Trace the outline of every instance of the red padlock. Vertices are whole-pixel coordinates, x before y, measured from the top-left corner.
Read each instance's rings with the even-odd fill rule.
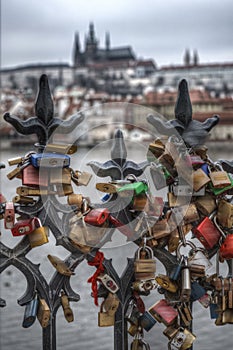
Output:
[[[221,236],[221,233],[216,226],[210,219],[209,217],[205,217],[200,224],[196,227],[192,229],[192,231],[195,235],[197,239],[201,242],[206,249],[211,249],[218,243]]]
[[[27,235],[34,231],[36,227],[36,222],[37,218],[30,218],[32,219],[21,220],[17,222],[11,230],[13,236],[16,236]]]
[[[95,208],[97,209],[93,209],[84,217],[84,221],[88,224],[96,226],[100,226],[104,224],[108,218],[110,214],[107,208]]]
[[[4,221],[4,227],[7,229],[12,229],[14,225],[15,221],[15,213],[14,206],[13,202],[8,202],[5,204]]]
[[[228,234],[226,238],[222,244],[220,248],[220,256],[225,259],[232,259],[233,257],[233,234]]]
[[[149,308],[149,311],[154,318],[159,322],[163,322],[166,326],[168,326],[174,323],[178,315],[178,314],[177,310],[172,307],[165,299],[162,299]]]

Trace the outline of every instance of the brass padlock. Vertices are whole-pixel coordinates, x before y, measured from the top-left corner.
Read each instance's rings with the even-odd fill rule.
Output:
[[[81,209],[82,207],[83,200],[83,196],[80,194],[73,194],[75,193],[68,195],[67,200],[67,201],[69,205],[73,205],[77,206],[78,209]]]
[[[162,274],[159,274],[155,279],[158,284],[163,288],[168,291],[172,293],[175,293],[178,289],[178,285],[167,276]]]
[[[10,166],[15,165],[17,165],[23,163],[25,159],[25,157],[18,157],[14,158],[8,159],[8,163]]]
[[[69,323],[74,321],[74,317],[72,309],[70,308],[69,299],[68,301],[68,297],[62,290],[61,295],[61,303],[63,310],[65,318]]]
[[[220,170],[222,171],[214,171],[209,173],[209,175],[210,177],[214,188],[222,188],[231,185],[231,182],[228,175],[226,171]]]
[[[165,149],[165,144],[159,138],[154,141],[154,142],[149,144],[147,155],[148,158],[151,158],[151,152],[156,158],[160,157],[163,153]]]
[[[193,187],[194,191],[198,191],[208,184],[211,180],[207,174],[200,168],[193,172]]]
[[[143,247],[140,247],[137,251],[135,257],[134,266],[135,276],[135,280],[138,281],[145,279],[152,279],[155,277],[156,267],[156,261],[153,256],[153,252],[151,248],[147,246]]]
[[[111,316],[108,312],[104,311],[104,301],[103,301],[100,307],[100,310],[98,314],[98,326],[101,327],[106,327],[113,326],[115,322],[115,314],[111,314]]]
[[[226,201],[227,200],[221,199],[218,204],[217,217],[219,224],[227,228],[232,228],[233,226],[233,204]]]
[[[195,340],[196,338],[196,336],[190,331],[186,328],[184,328],[184,332],[183,330],[185,336],[186,336],[185,340],[181,348],[181,350],[185,350],[190,348]]]
[[[104,302],[103,306],[105,310],[110,316],[115,315],[116,312],[119,306],[120,301],[119,300],[119,299],[115,293],[112,293],[110,292],[107,297],[104,301],[103,304]]]
[[[90,173],[76,170],[77,171],[74,171],[72,175],[72,179],[77,186],[87,186],[89,183],[92,177],[92,173],[91,175]]]
[[[59,169],[55,168],[51,168],[50,171],[50,184],[66,184],[70,185],[71,183],[71,171],[73,171],[69,168],[63,168]]]
[[[47,144],[46,147],[46,152],[51,153],[67,154],[70,154],[68,155],[74,154],[77,150],[77,145],[71,144]]]
[[[67,196],[73,194],[73,188],[71,184],[56,184],[57,195],[60,197],[65,196]]]
[[[24,186],[17,187],[16,192],[16,193],[23,196],[39,196],[51,194],[56,194],[56,192],[52,191],[49,192],[48,189],[36,188],[29,187],[25,186]]]
[[[195,203],[195,204],[197,208],[200,212],[202,214],[206,216],[208,216],[213,212],[215,211],[217,207],[215,198],[209,194],[207,193],[206,192],[205,196],[196,198]]]
[[[37,317],[42,327],[42,328],[46,328],[48,326],[50,319],[50,309],[48,305],[44,299],[39,299],[39,305],[37,315]]]
[[[34,199],[29,197],[16,195],[12,200],[13,203],[26,204],[31,204],[35,203],[35,200]]]
[[[34,231],[29,234],[28,237],[31,248],[33,248],[39,246],[40,246],[49,242],[48,238],[49,232],[49,228],[45,226],[42,226],[41,222],[39,218],[34,218],[35,224],[36,227]]]
[[[69,267],[68,267],[64,261],[57,257],[49,254],[48,256],[47,256],[49,260],[59,273],[66,276],[70,276],[76,274],[72,271],[71,271]]]
[[[167,236],[170,235],[171,231],[172,231],[170,227],[166,218],[157,221],[152,228],[152,234],[153,236],[156,240]]]

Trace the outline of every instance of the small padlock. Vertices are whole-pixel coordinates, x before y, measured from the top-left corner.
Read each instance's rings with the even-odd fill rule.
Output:
[[[110,214],[108,210],[109,209],[103,208],[95,208],[97,209],[92,209],[84,218],[85,222],[90,225],[99,226],[103,225],[106,221],[108,218]]]
[[[158,322],[162,322],[163,323],[167,326],[171,325],[176,321],[178,314],[177,310],[175,309],[170,305],[169,304],[167,300],[163,299],[157,302],[152,306],[148,310],[151,314]]]
[[[22,326],[23,328],[27,328],[31,326],[35,322],[38,308],[38,302],[39,304],[37,293],[32,300],[26,304],[23,321]]]
[[[49,228],[45,226],[42,226],[41,222],[39,218],[34,218],[35,225],[35,229],[28,235],[28,239],[31,247],[32,248],[39,246],[40,246],[49,242],[48,237],[49,232]]]
[[[69,195],[73,194],[73,188],[71,184],[57,184],[56,187],[57,195],[60,197],[65,196],[69,196]]]
[[[182,349],[182,347],[184,344],[186,337],[186,335],[184,333],[183,328],[180,327],[177,331],[174,337],[169,341],[168,345],[168,349],[171,350],[175,350]]]
[[[71,144],[47,144],[46,147],[46,152],[50,152],[62,154],[70,154],[68,155],[74,154],[77,150],[77,145]]]
[[[190,269],[191,277],[192,279],[201,278],[205,277],[206,273],[205,272],[205,266],[200,264],[192,264],[191,266],[190,264]]]
[[[226,201],[226,200],[223,199],[219,201],[218,206],[217,215],[217,219],[220,225],[227,228],[232,228],[233,226],[233,204]]]
[[[24,196],[41,196],[51,194],[56,194],[56,192],[54,191],[48,191],[48,189],[35,187],[19,186],[21,187],[17,187],[16,192],[18,194]]]
[[[168,291],[175,294],[178,289],[178,285],[174,282],[167,276],[165,275],[159,274],[155,279],[158,284],[163,288]]]
[[[35,230],[36,226],[35,227],[36,222],[36,218],[31,218],[29,219],[21,220],[14,224],[13,228],[11,230],[13,236],[16,236],[27,235],[31,233]]]
[[[38,308],[37,317],[42,327],[42,328],[46,328],[48,326],[50,319],[50,309],[48,305],[44,299],[39,299],[39,304]]]
[[[110,292],[107,297],[104,301],[104,302],[103,306],[106,312],[110,315],[115,315],[116,312],[119,306],[120,301],[119,300],[119,299],[115,293],[112,293]]]
[[[228,174],[229,182],[230,180],[230,185],[228,185],[224,187],[215,188],[211,182],[209,185],[209,187],[211,191],[212,191],[215,196],[219,196],[225,193],[230,193],[231,189],[232,191],[233,185],[233,176],[232,174]]]
[[[191,278],[190,269],[188,265],[188,260],[186,256],[184,256],[184,264],[181,271],[181,292],[180,297],[182,301],[189,301],[191,293]]]
[[[166,218],[159,220],[153,225],[152,230],[152,234],[153,236],[156,240],[164,237],[169,236],[172,230],[170,227]]]
[[[215,213],[214,213],[209,217],[205,217],[198,226],[192,229],[192,231],[196,237],[203,245],[206,249],[211,249],[218,243],[221,236],[220,232],[216,226],[210,219],[214,217]]]
[[[14,158],[8,159],[8,163],[10,166],[15,165],[22,164],[24,162],[25,158],[26,157],[16,157]]]
[[[140,326],[148,332],[149,331],[150,331],[157,322],[155,318],[147,311],[141,316],[140,315],[139,322]]]
[[[26,204],[34,204],[35,202],[35,200],[34,199],[29,197],[16,195],[13,199],[12,201],[13,203]]]
[[[69,267],[68,267],[64,261],[57,257],[49,254],[48,256],[47,256],[49,260],[59,273],[66,276],[70,276],[76,274],[72,271],[71,271]]]
[[[72,309],[71,310],[68,297],[62,290],[61,295],[61,303],[63,310],[65,318],[69,323],[74,321],[74,317]]]
[[[129,303],[125,313],[125,319],[132,325],[137,325],[138,327],[139,318],[142,314],[138,309],[138,307],[136,305],[135,300],[131,299]]]
[[[15,211],[13,202],[6,202],[5,206],[4,219],[4,225],[5,229],[12,229],[14,227],[15,221]]]
[[[134,267],[135,275],[135,280],[138,281],[145,279],[147,280],[152,279],[155,277],[156,267],[156,262],[153,256],[153,252],[151,248],[147,246],[143,247],[140,247],[137,251],[135,255]]]
[[[103,285],[104,285],[106,289],[113,293],[116,293],[119,289],[119,287],[113,279],[114,278],[112,278],[107,274],[101,274],[98,276],[98,280],[100,280]]]
[[[110,315],[108,312],[104,311],[104,301],[103,301],[100,307],[100,310],[98,314],[98,326],[101,327],[106,327],[113,326],[115,322],[115,314]]]
[[[200,168],[193,172],[193,188],[196,192],[200,190],[208,184],[211,180],[207,174]]]
[[[156,283],[155,279],[153,279],[149,280],[137,281],[133,282],[132,286],[133,290],[134,290],[140,293],[141,292],[148,292],[156,288],[157,287],[157,283]]]
[[[39,171],[39,168],[35,168],[33,165],[28,165],[27,167],[23,169],[22,174],[22,184],[26,186],[36,186],[47,187],[48,185],[48,174],[46,170]]]
[[[168,326],[163,332],[163,333],[169,340],[173,339],[178,331],[178,329],[173,326]]]
[[[196,338],[196,337],[189,329],[185,328],[184,327],[184,331],[183,331],[185,336],[186,336],[185,340],[181,348],[181,350],[185,350],[190,348],[195,340]]]
[[[52,184],[66,184],[70,185],[71,183],[71,171],[73,171],[69,168],[62,168],[60,171],[56,168],[51,168],[49,174],[49,183]]]
[[[231,185],[231,182],[228,175],[226,171],[222,170],[218,171],[211,171],[209,174],[212,184],[214,188],[223,188],[227,186]]]
[[[92,174],[91,174],[87,172],[80,171],[76,170],[78,171],[73,172],[72,177],[72,179],[77,186],[87,186],[92,178]]]
[[[199,197],[195,200],[195,204],[197,208],[200,212],[202,214],[206,216],[210,216],[216,209],[217,207],[215,198],[211,195],[207,193],[206,192],[205,196],[201,197]]]
[[[149,158],[151,162],[152,161],[154,160],[154,157],[156,158],[160,157],[163,153],[165,150],[165,146],[163,142],[159,138],[154,141],[154,142],[149,144],[147,155],[147,158]],[[154,156],[153,158],[152,155]]]
[[[208,308],[210,305],[211,299],[208,293],[205,293],[202,297],[198,299],[198,301],[203,307]]]
[[[83,196],[80,194],[73,194],[75,193],[68,195],[67,200],[67,201],[69,205],[73,205],[77,206],[78,209],[81,209],[83,200]]]
[[[195,265],[200,265],[205,267],[205,271],[207,271],[212,267],[212,263],[210,261],[208,257],[208,253],[206,252],[204,248],[195,247],[195,248],[190,250],[188,260],[190,267],[194,264]]]
[[[212,297],[211,300],[209,307],[210,309],[210,318],[213,319],[217,319],[218,317],[218,299],[216,293],[215,296]]]
[[[191,281],[191,292],[190,297],[191,301],[195,301],[200,299],[201,297],[205,295],[206,291],[205,288],[200,285],[197,281],[193,281],[192,283]]]
[[[31,154],[29,158],[30,162],[34,167],[39,168],[37,167],[52,168],[58,168],[69,167],[70,163],[70,156],[64,154],[50,153],[37,153],[35,154]]]

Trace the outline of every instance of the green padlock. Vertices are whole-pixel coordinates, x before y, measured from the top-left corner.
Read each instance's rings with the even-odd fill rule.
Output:
[[[118,193],[124,195],[124,193],[129,192],[134,192],[135,195],[140,195],[138,194],[146,193],[148,189],[148,185],[144,182],[140,181],[139,182],[135,182],[133,183],[127,184],[118,189],[117,190]]]
[[[214,188],[213,184],[211,183],[209,183],[209,187],[215,196],[217,196],[224,193],[233,188],[233,176],[232,178],[231,174],[228,174],[229,179],[231,183],[231,184],[222,188]]]

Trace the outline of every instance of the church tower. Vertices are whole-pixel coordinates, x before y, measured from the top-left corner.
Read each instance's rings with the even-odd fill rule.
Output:
[[[89,28],[89,32],[87,37],[85,41],[85,53],[90,57],[94,57],[94,56],[97,51],[98,46],[98,42],[95,36],[94,24],[92,23],[90,23]]]
[[[73,66],[78,66],[76,65],[80,64],[81,54],[80,50],[80,46],[79,33],[77,32],[76,31],[74,40],[73,55]]]
[[[190,54],[189,49],[186,49],[184,56],[184,65],[186,66],[190,66]]]
[[[110,33],[108,32],[106,32],[105,41],[106,51],[109,51],[110,49]]]

